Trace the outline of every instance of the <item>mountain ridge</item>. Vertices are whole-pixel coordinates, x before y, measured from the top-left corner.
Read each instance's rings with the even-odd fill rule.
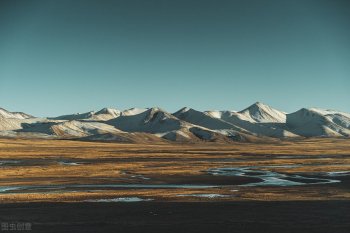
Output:
[[[281,140],[291,138],[324,137],[350,137],[350,114],[345,112],[315,108],[303,108],[291,113],[286,113],[261,102],[257,102],[240,111],[221,110],[200,111],[187,107],[182,108],[174,113],[170,113],[158,107],[144,108],[134,108],[123,110],[112,108],[104,108],[97,111],[91,111],[52,117],[38,118],[22,112],[13,112],[0,108],[0,136],[4,137],[49,138],[58,138],[90,141],[139,142],[159,142],[170,141],[195,143],[208,141],[226,143],[238,141],[258,141]]]

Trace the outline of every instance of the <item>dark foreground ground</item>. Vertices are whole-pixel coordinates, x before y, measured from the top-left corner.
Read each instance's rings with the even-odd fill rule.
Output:
[[[154,233],[179,232],[213,232],[248,233],[252,232],[267,233],[299,232],[304,233],[322,232],[327,233],[350,233],[350,201],[306,201],[266,202],[251,201],[247,202],[149,202],[127,203],[34,203],[0,204],[0,219],[1,223],[28,222],[32,223],[32,232],[61,232],[67,233],[72,232],[76,233],[103,232],[119,232],[123,233],[134,232],[150,232]]]

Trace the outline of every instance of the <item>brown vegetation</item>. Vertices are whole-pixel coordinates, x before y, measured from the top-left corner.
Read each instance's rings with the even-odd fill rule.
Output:
[[[124,196],[139,196],[164,201],[209,201],[205,198],[182,196],[177,194],[210,193],[229,195],[218,200],[305,200],[346,199],[350,198],[348,177],[341,177],[342,182],[335,184],[315,185],[284,187],[248,187],[236,186],[252,181],[242,177],[221,177],[209,175],[206,171],[211,168],[271,165],[303,165],[298,167],[284,168],[271,168],[272,170],[287,173],[299,173],[338,171],[349,170],[350,160],[350,144],[348,139],[315,139],[295,141],[282,141],[271,144],[257,143],[247,143],[223,144],[214,143],[194,144],[131,144],[97,143],[62,140],[38,140],[0,139],[0,160],[12,160],[21,162],[0,166],[0,186],[75,184],[109,184],[113,183],[124,184],[199,184],[225,185],[219,188],[201,189],[132,189],[81,190],[75,192],[35,193],[0,194],[0,202],[46,201],[80,201],[95,198],[110,198]],[[78,166],[62,164],[61,161],[66,162],[78,163]]]

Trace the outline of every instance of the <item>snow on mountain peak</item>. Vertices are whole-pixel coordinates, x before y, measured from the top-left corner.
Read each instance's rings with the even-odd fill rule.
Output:
[[[188,107],[184,107],[182,108],[173,114],[173,115],[178,114],[184,113],[189,111],[192,110],[192,109]]]
[[[158,107],[148,108],[134,108],[122,111],[112,108],[104,108],[96,112],[92,111],[84,113],[73,114],[51,118],[35,118],[25,113],[13,112],[0,108],[0,135],[15,135],[24,134],[42,137],[42,135],[53,135],[57,137],[83,137],[110,133],[113,139],[115,135],[124,134],[120,137],[135,138],[137,133],[137,139],[150,137],[153,139],[159,137],[170,140],[185,140],[183,141],[221,139],[225,140],[233,135],[239,135],[246,137],[273,137],[277,138],[296,137],[350,137],[350,114],[333,110],[328,110],[317,108],[303,108],[291,114],[287,114],[260,102],[257,102],[240,112],[230,111],[198,111],[191,108],[185,107],[172,114]]]
[[[157,133],[161,133],[168,132],[174,130],[178,130],[182,128],[183,124],[187,124],[182,122],[178,119],[169,113],[159,108],[155,107],[144,110],[133,109],[125,114],[124,113],[120,116],[108,122],[109,124],[113,125],[117,128],[129,132],[136,132]],[[133,114],[137,112],[139,114]]]
[[[92,117],[95,113],[94,111],[88,111],[90,112],[82,113],[77,113],[66,115],[64,115],[56,117],[49,118],[49,119],[56,120],[79,120],[88,119]]]
[[[32,118],[34,117],[30,115],[22,112],[10,112],[2,108],[0,108],[0,116],[4,117],[2,118],[12,119],[10,118],[15,119],[25,119]]]
[[[287,115],[287,119],[286,124],[292,131],[300,135],[309,137],[316,136],[350,136],[350,114],[339,112],[332,110],[325,110],[317,108],[313,108],[307,109],[308,108],[303,108],[298,111]]]
[[[139,114],[148,110],[148,108],[130,108],[132,109],[125,110],[120,114],[123,116],[130,116]]]
[[[214,110],[212,111],[205,111],[205,113],[212,117],[217,118],[221,118],[223,113],[222,111],[218,111]]]
[[[256,103],[241,111],[239,113],[247,117],[248,117],[257,122],[264,123],[282,123],[286,121],[286,114],[283,112],[275,109],[267,105],[260,102],[256,102]]]
[[[112,108],[104,108],[95,113],[98,114],[111,114],[120,113],[120,111],[116,109]]]
[[[121,111],[116,109],[110,108],[104,108],[94,114],[96,115],[100,115],[101,118],[103,114],[104,116],[105,114],[105,119],[106,117],[110,119],[120,116],[121,112]]]

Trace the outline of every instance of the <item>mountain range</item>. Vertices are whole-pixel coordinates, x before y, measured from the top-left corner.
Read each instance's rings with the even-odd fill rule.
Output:
[[[258,141],[281,140],[310,137],[350,137],[350,114],[338,111],[313,108],[303,108],[293,113],[285,113],[262,103],[258,102],[241,111],[200,111],[185,107],[174,113],[170,113],[158,107],[148,108],[134,108],[122,111],[111,108],[105,108],[100,110],[53,117],[40,118],[21,112],[10,112],[0,107],[0,137],[21,138],[39,138],[118,142],[135,143],[164,142],[168,141],[179,142],[203,142],[210,141],[226,143],[237,141]]]

